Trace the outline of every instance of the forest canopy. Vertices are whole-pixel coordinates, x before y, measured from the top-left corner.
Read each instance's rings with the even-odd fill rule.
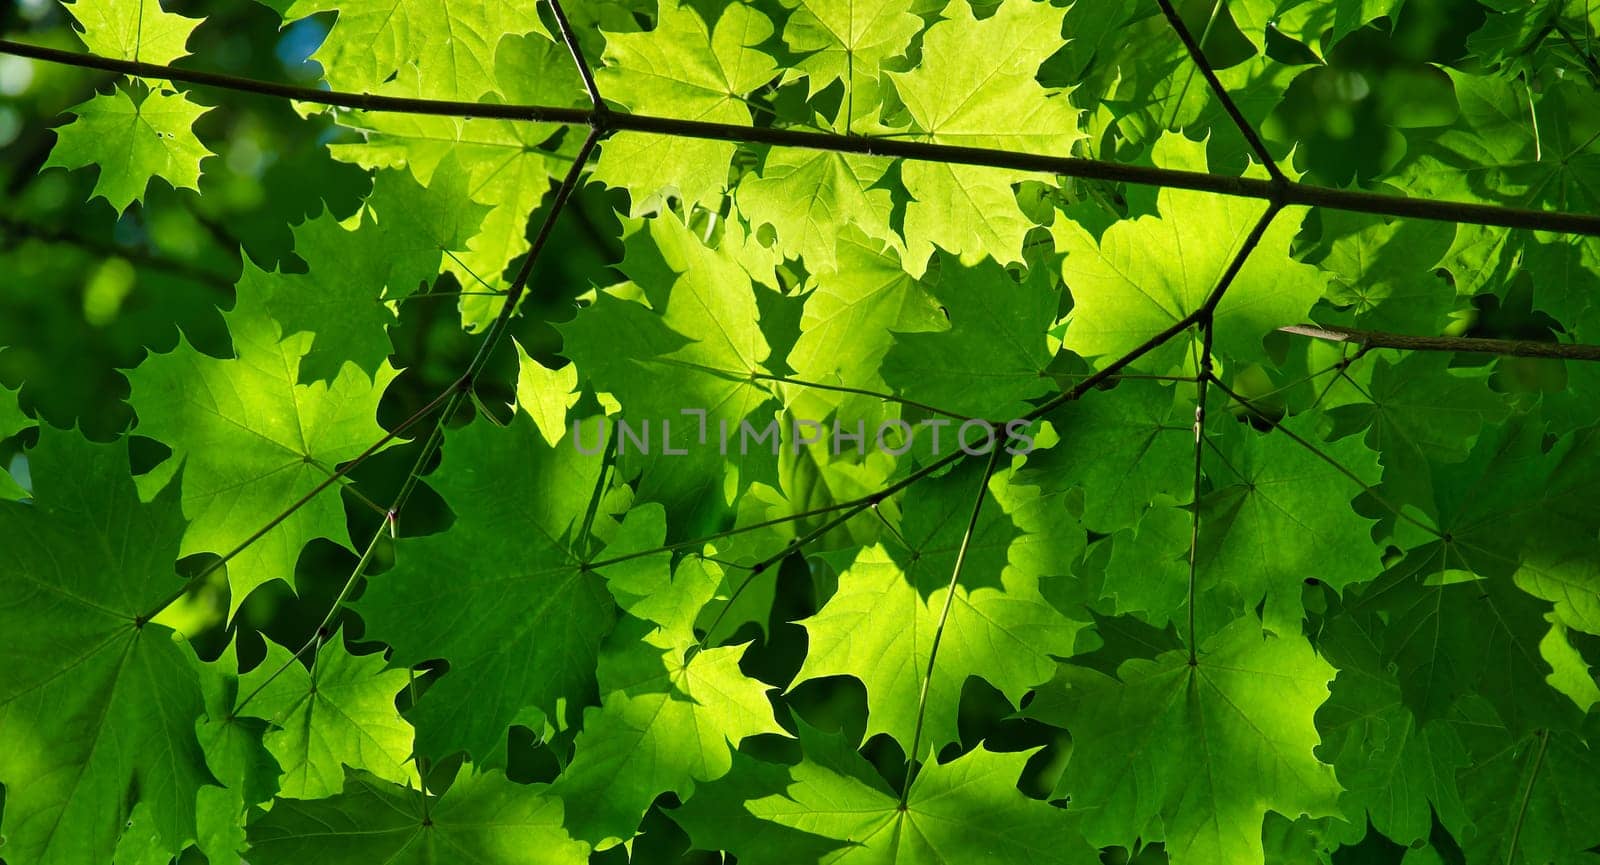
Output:
[[[18,0],[0,18],[0,851],[5,865],[401,863],[891,863],[1579,865],[1600,855],[1600,24],[1600,6],[1577,0],[424,0]]]

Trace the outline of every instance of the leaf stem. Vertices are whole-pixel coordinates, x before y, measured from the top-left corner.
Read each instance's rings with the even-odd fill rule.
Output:
[[[1158,0],[1163,14],[1223,107],[1275,184],[1285,185],[1289,183],[1257,132],[1244,116],[1223,85],[1206,57],[1202,48],[1184,23],[1170,0]]]
[[[1514,865],[1520,842],[1520,836],[1531,801],[1532,794],[1547,750],[1550,734],[1549,729],[1539,731],[1539,744],[1519,806],[1517,816],[1510,832],[1506,852],[1506,865]]]
[[[599,90],[591,68],[579,44],[572,26],[559,0],[547,0],[556,21],[559,35],[569,52],[582,81],[594,111],[603,114],[608,111]]]
[[[912,742],[907,753],[906,773],[899,799],[901,810],[906,807],[920,753],[920,746],[925,723],[927,702],[940,646],[953,604],[954,596],[971,539],[978,523],[983,503],[988,496],[988,484],[997,467],[1002,447],[997,441],[991,449],[989,460],[979,481],[974,503],[955,558],[939,618],[935,628],[925,672],[920,688]]]
[[[592,553],[592,527],[597,514],[600,502],[607,487],[608,474],[615,460],[617,435],[608,436],[606,447],[597,480],[589,501],[577,540],[582,558],[586,561]]]

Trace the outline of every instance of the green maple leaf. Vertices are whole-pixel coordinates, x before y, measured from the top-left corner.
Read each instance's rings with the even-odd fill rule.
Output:
[[[283,800],[249,826],[250,861],[268,865],[315,862],[337,865],[381,862],[391,865],[442,865],[446,863],[472,863],[476,865],[580,865],[588,860],[586,847],[572,840],[562,828],[563,803],[546,792],[544,785],[519,785],[498,774],[471,774],[468,766],[442,795],[424,794],[356,771],[349,774],[342,794],[322,800]]]
[[[7,439],[26,429],[36,426],[37,422],[22,410],[20,402],[20,387],[15,389],[0,387],[0,440]]]
[[[877,545],[863,549],[840,575],[838,589],[817,614],[800,621],[808,635],[807,659],[791,685],[835,675],[852,675],[864,684],[868,699],[869,735],[885,731],[909,750],[917,723],[918,706],[934,631],[939,628],[943,593],[930,604],[923,600],[885,549]],[[995,657],[972,657],[971,639],[962,636],[970,630],[982,635],[989,631],[990,620],[975,603],[963,601],[959,592],[947,623],[950,639],[928,685],[927,749],[955,737],[954,703],[967,675],[981,668],[992,675],[1007,668],[994,666]],[[1007,636],[1030,624],[1026,619],[1000,621],[992,630]],[[1031,606],[1024,604],[1005,608],[1025,614],[1032,610],[1049,611],[1042,599]],[[1011,600],[998,592],[995,601]]]
[[[1415,157],[1398,168],[1398,181],[1412,194],[1531,207],[1544,206],[1568,208],[1595,203],[1594,182],[1600,169],[1600,152],[1592,147],[1600,122],[1590,111],[1574,110],[1589,100],[1576,83],[1555,83],[1530,106],[1529,93],[1513,79],[1447,69],[1459,103],[1459,115],[1455,123],[1422,142]],[[1465,227],[1457,231],[1457,248],[1474,235],[1495,234],[1505,243],[1507,230],[1482,227]]]
[[[643,814],[657,796],[668,791],[688,799],[697,783],[714,780],[730,771],[732,749],[746,738],[763,734],[787,735],[774,719],[766,685],[743,674],[738,666],[747,646],[708,648],[685,656],[683,635],[629,617],[613,632],[600,659],[601,705],[586,710],[572,761],[551,789],[568,805],[567,827],[573,836],[602,848],[631,837]]]
[[[377,402],[396,372],[384,363],[372,378],[348,364],[329,382],[299,385],[299,366],[314,337],[306,332],[282,339],[275,322],[246,296],[229,316],[237,357],[221,359],[205,355],[183,341],[169,354],[152,354],[127,374],[140,418],[138,432],[162,442],[184,466],[183,508],[190,521],[180,553],[229,553],[263,527],[270,517],[326,480],[338,464],[359,455],[385,434],[375,421]],[[230,560],[231,614],[258,585],[274,580],[292,582],[301,548],[315,537],[351,546],[342,505],[335,496],[323,495],[310,501]]]
[[[1542,424],[1534,417],[1515,415],[1504,426],[1479,437],[1465,461],[1432,467],[1426,483],[1394,484],[1385,487],[1401,497],[1399,506],[1419,509],[1438,537],[1415,535],[1412,555],[1434,557],[1433,569],[1442,573],[1455,570],[1482,576],[1509,574],[1516,567],[1521,538],[1514,532],[1529,529],[1532,510],[1542,507],[1546,495],[1555,491],[1547,487],[1558,451],[1545,458]],[[1483,490],[1493,490],[1493,496],[1481,495]]]
[[[234,792],[220,787],[202,787],[196,799],[197,827],[195,847],[211,861],[227,861],[233,857],[241,857],[247,848],[247,834],[245,828],[245,813]],[[169,860],[155,860],[148,865],[159,865]],[[116,861],[123,861],[120,855]]]
[[[1159,213],[1113,223],[1098,239],[1071,220],[1058,220],[1054,228],[1058,246],[1068,253],[1063,272],[1075,303],[1064,339],[1065,347],[1087,358],[1120,356],[1202,307],[1264,209],[1258,201],[1163,188],[1156,198]],[[1239,362],[1271,362],[1262,346],[1262,338],[1281,326],[1301,323],[1324,290],[1324,277],[1313,267],[1294,260],[1287,252],[1303,217],[1303,210],[1291,208],[1276,216],[1213,314],[1216,352]],[[1155,162],[1163,167],[1205,170],[1204,146],[1170,134],[1156,143]],[[1179,337],[1134,364],[1137,368],[1164,373],[1180,368],[1191,341]]]
[[[1364,620],[1341,610],[1342,616],[1331,619],[1318,644],[1326,657],[1340,668],[1329,698],[1317,713],[1318,727],[1325,735],[1319,755],[1332,762],[1344,791],[1339,798],[1346,817],[1359,834],[1368,819],[1377,830],[1398,844],[1413,845],[1429,837],[1435,812],[1447,827],[1460,827],[1467,822],[1457,780],[1458,771],[1471,765],[1469,757],[1454,728],[1442,722],[1420,724],[1405,703],[1395,674],[1384,667],[1381,640],[1384,623],[1369,617]]]
[[[785,360],[800,380],[824,384],[842,385],[882,394],[890,389],[881,374],[882,362],[898,338],[908,333],[945,329],[948,323],[931,293],[903,270],[893,247],[849,228],[837,237],[837,269],[816,274],[814,288],[806,295],[799,335]],[[783,388],[786,405],[798,416],[821,420],[836,410],[840,418],[859,419],[874,425],[894,408],[878,398],[800,386]]]
[[[1407,474],[1427,473],[1429,459],[1443,463],[1466,461],[1482,425],[1502,419],[1508,413],[1503,397],[1488,389],[1486,371],[1451,372],[1448,354],[1412,354],[1394,363],[1380,356],[1371,369],[1371,379],[1361,395],[1369,400],[1336,407],[1328,413],[1337,425],[1366,427],[1365,444],[1380,455],[1386,484],[1405,484]]]
[[[1594,8],[1583,0],[1540,0],[1527,4],[1492,1],[1483,4],[1491,10],[1482,27],[1468,37],[1467,48],[1487,66],[1508,72],[1551,63],[1568,61],[1566,57],[1557,58],[1558,51],[1550,51],[1551,43],[1560,44],[1558,35],[1551,32],[1558,26],[1570,32],[1591,33],[1599,21]],[[1571,45],[1574,54],[1583,49]]]
[[[356,606],[371,631],[394,647],[396,661],[411,664],[441,656],[452,666],[411,713],[421,753],[443,756],[461,747],[480,759],[492,752],[521,708],[530,705],[559,721],[558,706],[578,702],[592,690],[598,647],[616,615],[601,573],[586,566],[584,519],[600,470],[600,457],[584,455],[571,446],[545,447],[529,416],[519,413],[506,430],[481,421],[446,435],[443,466],[429,481],[455,512],[456,522],[444,533],[401,541],[395,569],[376,582]],[[606,558],[658,547],[664,538],[665,515],[657,505],[637,508],[612,533],[610,516],[598,515],[596,531],[609,539]],[[613,566],[626,572],[667,568],[664,552]],[[536,602],[526,606],[506,603],[507,591],[521,592]]]
[[[1445,257],[1454,231],[1448,224],[1413,220],[1384,221],[1377,217],[1333,211],[1322,213],[1324,256],[1316,264],[1334,275],[1326,299],[1343,310],[1337,315],[1317,315],[1318,321],[1367,329],[1419,335],[1441,333],[1456,302],[1455,290],[1428,268]]]
[[[1129,83],[1147,82],[1149,104],[1143,104],[1137,92],[1130,107],[1114,104],[1103,106],[1100,113],[1114,116],[1117,129],[1136,141],[1155,141],[1168,131],[1184,131],[1189,137],[1206,136],[1211,157],[1220,164],[1245,165],[1256,156],[1246,140],[1181,48],[1166,57],[1175,70],[1162,75],[1159,64],[1134,71],[1135,79]],[[1228,68],[1215,70],[1218,78],[1246,120],[1259,130],[1284,99],[1291,85],[1305,68],[1260,55]],[[1173,43],[1169,34],[1163,34],[1162,42]]]
[[[1110,127],[1132,144],[1148,146],[1165,132],[1193,125],[1208,99],[1206,85],[1158,8],[1127,0],[1092,5],[1076,4],[1068,10],[1066,25],[1073,38],[1067,42],[1054,69],[1055,79],[1075,82],[1084,92],[1084,104],[1100,106],[1084,123],[1090,133]],[[1249,64],[1216,71],[1220,77]]]
[[[1538,533],[1529,544],[1515,575],[1518,586],[1533,595],[1555,604],[1554,614],[1562,624],[1591,634],[1600,633],[1600,558],[1593,548],[1592,539],[1579,536],[1578,540],[1565,537],[1558,531]]]
[[[1100,595],[1114,600],[1114,612],[1121,613],[1137,612],[1143,620],[1157,626],[1166,626],[1185,606],[1193,523],[1191,512],[1170,507],[1154,507],[1142,516],[1135,528],[1123,529],[1096,545],[1111,544],[1109,558],[1105,563]]]
[[[718,780],[698,785],[694,795],[681,805],[666,813],[689,835],[693,849],[727,851],[748,865],[785,865],[792,862],[823,862],[838,854],[849,844],[755,816],[747,807],[746,803],[781,794],[790,782],[790,767],[784,764],[766,762],[736,751],[729,772]],[[800,719],[797,723],[803,741],[827,742],[830,737],[816,732]],[[812,745],[810,751],[818,751],[818,745]]]
[[[995,498],[967,545],[961,576],[944,619],[948,583],[960,548],[974,488],[982,472],[959,471],[943,489],[926,489],[917,509],[908,509],[900,534],[911,547],[893,555],[881,544],[858,551],[839,575],[839,589],[815,615],[799,622],[807,629],[809,646],[804,663],[790,686],[830,675],[853,675],[867,688],[869,735],[886,732],[908,750],[912,745],[935,632],[943,631],[932,679],[928,683],[922,747],[932,750],[957,739],[956,712],[962,687],[970,675],[983,677],[1014,702],[1051,674],[1051,655],[1070,656],[1081,624],[1065,617],[1040,594],[1038,581],[1041,574],[1063,573],[1082,545],[1072,543],[1059,498],[1039,498],[1034,488],[1009,486],[1009,475],[996,475],[989,488]]]
[[[1593,608],[1584,597],[1595,569],[1593,551],[1583,544],[1600,526],[1600,517],[1591,491],[1600,463],[1594,430],[1565,435],[1546,446],[1546,430],[1536,415],[1516,415],[1499,428],[1481,435],[1467,461],[1432,467],[1428,499],[1419,498],[1420,487],[1396,488],[1428,534],[1397,521],[1396,541],[1406,549],[1406,557],[1367,591],[1367,606],[1388,610],[1394,618],[1385,652],[1401,665],[1401,684],[1411,709],[1422,719],[1440,718],[1460,696],[1472,690],[1491,702],[1507,726],[1520,733],[1540,725],[1569,724],[1572,704],[1544,682],[1553,670],[1541,647],[1549,629],[1547,600],[1555,602],[1557,620],[1581,628],[1591,624],[1586,612]]]
[[[783,39],[792,51],[804,55],[788,75],[806,77],[810,96],[814,96],[835,81],[842,81],[846,90],[838,119],[845,128],[853,128],[857,118],[868,119],[879,104],[881,71],[885,62],[903,54],[912,37],[922,28],[922,21],[912,13],[912,3],[906,0],[785,0],[784,5],[792,9],[784,28]]]
[[[1562,435],[1591,427],[1594,423],[1592,413],[1588,409],[1587,395],[1600,383],[1600,364],[1564,364],[1567,375],[1566,385],[1562,390],[1546,393],[1542,399],[1542,412],[1549,422],[1549,432]],[[1570,341],[1592,343],[1600,332],[1600,306],[1588,310],[1583,316],[1568,323]]]
[[[1565,568],[1585,568],[1586,553],[1573,558],[1574,546],[1600,529],[1600,507],[1591,492],[1600,474],[1600,430],[1590,428],[1560,437],[1547,446],[1545,426],[1536,414],[1518,414],[1480,435],[1466,461],[1430,465],[1431,485],[1394,485],[1397,505],[1416,515],[1430,533],[1418,533],[1408,522],[1396,523],[1397,536],[1413,561],[1431,560],[1425,568],[1447,576],[1506,577],[1525,569],[1516,580],[1528,590],[1556,600]],[[1542,589],[1535,585],[1542,580],[1555,581]]]
[[[186,44],[192,32],[201,21],[166,12],[157,0],[74,0],[65,8],[84,29],[79,35],[90,53],[102,56],[164,65],[188,54]]]
[[[126,831],[118,842],[114,855],[114,862],[130,865],[162,865],[171,861],[171,852],[162,840],[158,829],[154,826],[151,808],[142,802],[138,802],[132,808]],[[202,787],[201,790],[216,790],[216,787]]]
[[[1298,632],[1303,614],[1301,592],[1305,579],[1315,578],[1337,591],[1374,579],[1382,572],[1381,553],[1371,539],[1373,521],[1356,512],[1350,502],[1362,491],[1344,471],[1372,487],[1378,480],[1377,456],[1352,437],[1335,442],[1317,442],[1304,421],[1290,420],[1286,427],[1314,445],[1344,472],[1284,433],[1258,433],[1235,425],[1213,439],[1219,446],[1206,452],[1206,473],[1216,488],[1202,503],[1201,532],[1197,554],[1198,578],[1203,586],[1222,581],[1236,587],[1248,604],[1266,598],[1265,619],[1268,629],[1287,634]]]
[[[975,146],[1058,147],[1081,136],[1075,128],[1076,113],[1060,94],[1053,94],[1035,81],[1039,66],[1059,48],[1064,11],[1042,3],[1005,4],[992,15],[979,21],[964,4],[947,4],[942,19],[924,33],[924,60],[914,71],[889,73],[896,89],[914,119],[918,132],[941,141]],[[1007,116],[1004,110],[1025,105],[1024,113],[999,124],[995,118]]]
[[[384,297],[403,298],[433,281],[447,257],[468,251],[469,241],[476,236],[492,208],[469,197],[473,175],[457,158],[447,157],[435,166],[428,183],[422,184],[410,172],[380,171],[367,198],[363,222],[355,230],[356,241],[373,249],[375,280],[387,289]],[[323,253],[324,261],[314,263],[306,258],[312,272],[327,266],[326,256],[332,251],[325,246],[311,254]],[[347,249],[353,244],[347,242],[341,245]]]
[[[384,367],[394,350],[386,329],[395,323],[394,313],[374,296],[369,273],[362,267],[359,244],[347,250],[339,245],[349,234],[327,215],[297,227],[298,253],[326,265],[304,275],[263,270],[247,259],[235,289],[239,297],[269,312],[288,334],[302,334],[308,344],[296,370],[297,382],[333,381],[346,363],[370,373]],[[313,244],[320,245],[325,255],[311,255]]]
[[[1571,698],[1580,711],[1587,714],[1596,703],[1600,703],[1600,684],[1586,659],[1572,643],[1567,627],[1558,621],[1553,623],[1550,630],[1540,644],[1541,657],[1553,668],[1545,680],[1552,688]]]
[[[1164,838],[1168,855],[1176,865],[1207,862],[1263,863],[1262,821],[1269,810],[1292,818],[1304,814],[1317,817],[1337,814],[1338,785],[1332,767],[1318,761],[1313,752],[1320,740],[1312,716],[1326,699],[1334,671],[1298,633],[1263,637],[1258,620],[1248,614],[1214,635],[1201,647],[1194,665],[1181,650],[1123,663],[1116,678],[1082,668],[1064,667],[1049,690],[1066,689],[1041,716],[1073,731],[1073,753],[1055,795],[1071,797],[1069,812],[1082,812],[1085,834],[1093,844],[1130,846],[1136,838]]]
[[[971,268],[961,266],[953,256],[941,255],[938,281],[929,290],[948,316],[949,329],[895,335],[895,344],[884,358],[882,375],[900,396],[958,415],[1002,421],[1025,414],[1028,401],[1054,390],[1043,374],[1053,355],[1046,332],[1055,320],[1061,293],[1045,268],[1035,268],[1019,283],[994,261],[984,261]]]
[[[1396,168],[1395,182],[1410,195],[1540,209],[1592,209],[1600,205],[1600,150],[1594,146],[1600,123],[1585,106],[1592,96],[1576,82],[1553,81],[1535,100],[1532,91],[1509,77],[1474,75],[1448,68],[1459,106],[1457,122],[1409,146],[1416,155]],[[1458,225],[1453,245],[1440,265],[1452,271],[1458,291],[1476,293],[1502,290],[1520,251],[1529,245],[1529,232],[1488,226]],[[1541,291],[1541,303],[1564,300],[1564,286],[1553,284]]]
[[[196,802],[196,845],[211,861],[226,861],[228,857],[239,856],[245,848],[244,822],[247,808],[271,800],[278,789],[281,767],[263,742],[268,724],[259,718],[237,715],[234,708],[240,695],[236,643],[232,641],[214,662],[195,664],[205,703],[205,717],[196,722],[196,733],[209,768],[223,786],[202,788]]]
[[[1013,469],[1000,469],[988,482],[987,489],[993,508],[987,502],[967,543],[967,550],[960,583],[970,588],[1003,587],[1024,597],[1031,593],[1031,580],[1066,573],[1084,549],[1085,535],[1069,510],[1067,495],[1033,486],[1018,478]],[[925,598],[948,584],[963,539],[982,472],[974,459],[935,480],[929,478],[918,495],[903,504],[897,532],[888,533],[891,551],[900,559],[909,578]]]
[[[741,448],[739,427],[772,393],[754,376],[766,373],[770,346],[760,326],[762,314],[750,276],[727,248],[710,249],[674,215],[663,213],[632,234],[620,269],[634,281],[597,292],[593,303],[562,327],[563,354],[575,363],[580,377],[596,390],[611,394],[621,405],[621,420],[649,437],[649,445],[623,445],[619,429],[609,432],[619,437],[618,462],[627,476],[639,475],[637,493],[640,499],[659,501],[689,525],[719,513],[734,479],[746,483],[753,472],[774,459],[769,444]],[[688,453],[665,453],[667,445]],[[704,411],[703,420],[685,412]]]
[[[748,126],[752,118],[744,100],[753,91],[779,76],[772,58],[756,47],[773,35],[772,22],[753,6],[740,3],[722,5],[712,28],[692,6],[673,0],[663,0],[655,29],[647,33],[607,33],[605,64],[595,75],[601,92],[633,112]],[[727,184],[727,170],[737,148],[732,142],[680,139],[626,132],[611,138],[603,147],[594,175],[599,181],[629,190],[633,216],[654,209],[666,194],[681,198],[686,209],[696,204],[713,208]]]
[[[1492,578],[1440,584],[1444,577],[1435,570],[1449,559],[1449,549],[1441,549],[1433,557],[1404,563],[1363,592],[1360,608],[1386,611],[1390,622],[1383,639],[1384,662],[1396,665],[1403,701],[1422,725],[1443,717],[1465,695],[1480,695],[1494,706],[1511,729],[1520,733],[1545,725],[1571,726],[1574,716],[1572,702],[1545,682],[1553,670],[1540,648],[1549,626],[1545,618],[1548,605],[1518,590],[1508,579]]]
[[[7,788],[3,827],[7,860],[18,864],[108,862],[138,810],[167,858],[178,852],[194,835],[196,791],[213,782],[194,730],[203,710],[201,691],[190,668],[192,654],[169,629],[147,620],[183,586],[173,571],[184,526],[176,482],[142,504],[129,473],[126,441],[97,446],[72,433],[46,428],[29,454],[35,497],[31,504],[0,501],[0,533],[7,539],[6,598],[0,605],[0,629],[7,635],[0,650],[0,780]]]
[[[1520,732],[1508,729],[1484,701],[1471,699],[1451,719],[1472,755],[1472,764],[1461,771],[1460,780],[1471,829],[1456,829],[1467,862],[1524,865],[1542,862],[1579,862],[1600,840],[1600,827],[1590,818],[1600,806],[1600,756],[1591,745],[1598,731],[1592,718],[1578,734],[1558,731]]]
[[[241,813],[245,804],[253,805],[270,800],[276,791],[281,768],[263,743],[268,724],[260,718],[237,714],[235,708],[241,695],[236,643],[231,641],[220,657],[209,663],[197,663],[199,679],[205,702],[205,718],[196,725],[197,735],[205,753],[208,766],[229,792],[239,797]]]
[[[99,94],[72,109],[76,119],[57,130],[57,142],[44,166],[72,169],[95,166],[99,171],[92,195],[105,198],[120,214],[135,201],[142,201],[149,181],[159,177],[175,189],[199,190],[200,161],[213,155],[196,137],[191,127],[209,109],[192,102],[183,94],[160,90],[148,90],[137,100],[120,86],[109,94]]]
[[[385,90],[399,94],[475,102],[496,91],[495,52],[503,36],[544,31],[535,0],[516,0],[495,4],[456,0],[266,0],[286,21],[333,11],[339,13],[327,37],[313,57],[322,64],[329,84],[336,90],[370,92]]]
[[[1075,100],[1090,109],[1083,125],[1093,140],[1108,134],[1134,148],[1149,147],[1165,133],[1183,131],[1191,138],[1207,138],[1212,158],[1229,165],[1242,165],[1254,154],[1219,99],[1214,95],[1157,5],[1128,0],[1113,0],[1092,4],[1077,4],[1069,9],[1065,33],[1071,38],[1040,74],[1049,82],[1069,82],[1077,89]],[[1285,98],[1291,83],[1307,68],[1276,52],[1273,57],[1254,55],[1213,71],[1247,122],[1257,130]],[[1218,25],[1225,27],[1220,5],[1215,19],[1197,18],[1191,13],[1207,11],[1180,3],[1179,12],[1189,13],[1189,25],[1216,60]]]
[[[1039,862],[1052,863],[1095,863],[1100,859],[1066,815],[1044,802],[1027,798],[1015,786],[1032,751],[996,752],[980,747],[945,763],[929,762],[917,773],[903,803],[865,759],[841,736],[824,734],[801,722],[799,728],[804,758],[795,766],[779,767],[744,760],[737,774],[710,786],[672,814],[705,849],[728,849],[749,865],[772,865],[796,861],[795,851],[814,848],[823,852],[816,860],[841,865],[917,865],[946,862],[979,863]],[[746,798],[739,811],[719,807],[718,787],[732,787]]]
[[[1003,3],[992,16],[978,21],[967,3],[956,0],[945,8],[944,17],[923,35],[923,61],[911,71],[888,74],[911,117],[910,137],[937,143],[1032,152],[1063,152],[1080,137],[1078,113],[1061,93],[1051,94],[1034,80],[1041,64],[1060,47],[1064,10],[1044,2]],[[1021,262],[1023,237],[1033,225],[1017,205],[1011,186],[1031,176],[1022,172],[910,160],[901,166],[902,179],[912,199],[906,210],[905,229],[908,268],[917,275],[935,246],[959,256],[964,264],[973,265],[986,255],[1002,263]]]
[[[240,692],[251,699],[237,712],[270,721],[274,729],[265,734],[265,745],[282,769],[278,796],[312,800],[338,794],[344,785],[344,767],[361,770],[387,781],[410,785],[418,782],[411,760],[413,732],[395,707],[396,695],[407,688],[411,678],[407,671],[388,668],[381,654],[355,656],[345,650],[337,632],[317,652],[310,671],[286,649],[270,641],[263,662],[239,679]]]
[[[808,268],[820,272],[836,271],[839,266],[837,248],[841,241],[841,230],[850,225],[874,238],[894,245],[899,239],[890,226],[892,204],[890,190],[878,185],[889,166],[884,160],[818,151],[802,151],[789,148],[772,148],[758,174],[742,179],[737,188],[738,207],[753,226],[771,225],[776,233],[778,250],[789,259],[803,259]]]
[[[532,418],[542,438],[552,446],[559,444],[565,434],[568,413],[581,396],[577,390],[577,367],[571,363],[554,371],[527,355],[520,344],[515,344],[518,357],[518,372],[516,388],[516,405]]]
[[[757,562],[782,554],[785,546],[809,528],[805,521],[792,519],[797,509],[780,491],[764,483],[755,483],[739,500],[735,525],[746,529],[722,541],[706,545],[699,553],[752,569]],[[767,637],[776,598],[779,567],[770,567],[757,576],[736,567],[722,571],[722,584],[711,586],[711,598],[702,609],[701,620],[707,630],[707,643],[732,639],[745,624],[753,625]],[[735,599],[732,594],[741,582],[745,586]],[[715,631],[709,630],[713,621],[718,621]],[[748,527],[764,524],[759,530]]]
[[[386,331],[396,320],[387,300],[402,299],[434,279],[445,256],[464,249],[488,210],[467,197],[467,175],[452,158],[439,165],[426,188],[405,171],[380,171],[364,210],[347,229],[328,213],[293,228],[296,255],[308,265],[305,273],[267,272],[246,261],[238,290],[242,296],[254,296],[287,334],[308,333],[312,341],[299,367],[301,380],[334,380],[348,361],[371,375],[379,371],[393,350]]]
[[[1530,242],[1524,246],[1523,266],[1529,274],[1534,290],[1534,307],[1555,316],[1562,323],[1576,323],[1591,308],[1595,297],[1600,294],[1600,241],[1590,237],[1560,237],[1544,243]]]
[[[1264,50],[1268,29],[1273,30],[1304,45],[1320,55],[1324,47],[1323,38],[1327,37],[1326,45],[1330,48],[1349,35],[1381,17],[1398,15],[1405,0],[1334,0],[1330,2],[1315,2],[1311,0],[1242,0],[1229,5],[1229,10],[1241,32],[1260,51]]]
[[[1093,531],[1108,532],[1133,526],[1147,507],[1159,497],[1171,497],[1181,504],[1193,493],[1183,468],[1193,460],[1192,412],[1176,400],[1172,387],[1156,382],[1129,379],[1110,391],[1093,390],[1050,416],[1060,441],[1051,447],[1032,453],[1022,474],[1025,479],[1051,490],[1081,488],[1084,496],[1082,523]]]

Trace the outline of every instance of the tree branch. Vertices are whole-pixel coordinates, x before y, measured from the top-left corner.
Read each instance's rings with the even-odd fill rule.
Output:
[[[337,92],[84,54],[0,39],[0,54],[284,98],[307,103],[374,111],[586,125],[605,132],[625,131],[687,138],[757,144],[997,168],[1182,189],[1277,202],[1283,205],[1317,206],[1377,215],[1600,236],[1600,215],[1559,211],[1537,211],[1505,206],[1411,198],[1380,193],[1329,188],[1300,183],[1150,167],[1076,157],[1018,153],[994,149],[786,129],[753,127],[585,108],[464,102]]]
[[[1600,346],[1583,344],[1463,337],[1439,337],[1415,336],[1375,331],[1366,331],[1333,326],[1295,325],[1278,328],[1281,332],[1323,340],[1356,344],[1364,349],[1387,348],[1410,351],[1444,351],[1569,360],[1600,361]]]

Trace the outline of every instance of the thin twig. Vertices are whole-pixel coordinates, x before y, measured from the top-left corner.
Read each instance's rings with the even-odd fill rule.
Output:
[[[1197,661],[1196,622],[1196,606],[1198,555],[1201,524],[1201,497],[1203,473],[1203,457],[1206,440],[1204,430],[1207,386],[1212,377],[1210,369],[1210,345],[1212,327],[1203,325],[1203,340],[1206,344],[1202,373],[1196,381],[1196,404],[1194,424],[1194,432],[1192,512],[1187,581],[1187,610],[1188,662],[1192,667]]]
[[[571,25],[559,0],[548,0],[551,10],[556,21],[559,35],[570,53],[595,112],[603,114],[608,112],[600,93],[590,65],[584,55]]]
[[[1189,553],[1187,591],[1188,660],[1192,667],[1197,661],[1196,620],[1196,605],[1198,554],[1201,523],[1201,497],[1203,469],[1205,411],[1209,383],[1214,380],[1213,363],[1213,350],[1215,311],[1281,208],[1278,202],[1273,201],[1257,220],[1213,289],[1202,304],[1198,321],[1201,331],[1199,362],[1196,374],[1196,403],[1194,424],[1193,479],[1191,534]]]
[[[618,435],[607,436],[607,441],[600,468],[583,520],[577,540],[579,556],[586,562],[591,555],[593,523],[597,515],[600,503],[606,489],[609,472],[615,460]]]
[[[1170,0],[1157,0],[1169,24],[1182,42],[1192,60],[1206,80],[1210,88],[1274,182],[1286,185],[1288,181],[1256,131],[1244,116],[1223,85],[1205,56],[1201,45],[1197,43],[1177,12]]]

